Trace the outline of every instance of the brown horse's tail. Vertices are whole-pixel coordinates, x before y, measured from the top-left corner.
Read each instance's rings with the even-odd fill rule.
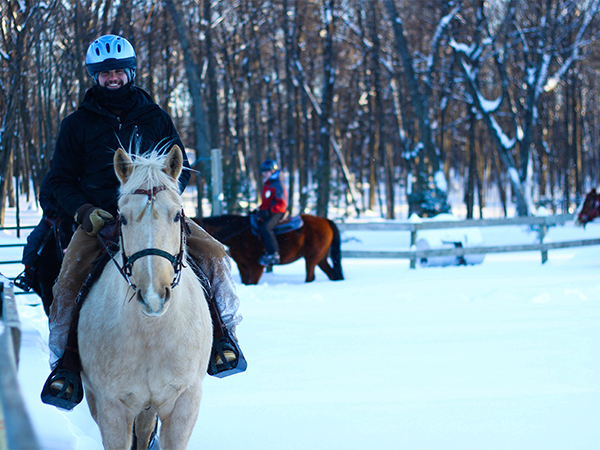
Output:
[[[333,276],[331,279],[335,281],[340,280],[344,280],[341,262],[342,257],[341,250],[341,242],[340,233],[338,228],[336,224],[332,221],[328,220],[330,226],[333,232],[333,239],[330,248],[330,257],[332,261],[333,265]]]

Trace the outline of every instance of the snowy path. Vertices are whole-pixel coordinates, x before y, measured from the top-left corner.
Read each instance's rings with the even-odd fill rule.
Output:
[[[224,379],[206,378],[200,416],[189,448],[234,450],[391,449],[490,450],[494,449],[597,450],[600,444],[600,247],[551,251],[549,263],[541,266],[539,253],[490,255],[478,266],[409,270],[407,260],[344,260],[345,281],[332,283],[319,271],[316,283],[304,284],[304,266],[300,263],[275,268],[275,273],[265,275],[258,286],[238,286],[244,320],[237,333],[250,365],[247,373]],[[46,347],[47,327],[41,306],[25,306],[35,297],[19,296],[21,319],[25,328],[19,376],[27,403],[45,449],[101,450],[98,432],[84,403],[68,414],[40,403],[39,390],[48,373]],[[583,231],[567,226],[550,230],[549,239],[598,237],[600,226]],[[531,239],[528,233],[516,229],[514,239]]]

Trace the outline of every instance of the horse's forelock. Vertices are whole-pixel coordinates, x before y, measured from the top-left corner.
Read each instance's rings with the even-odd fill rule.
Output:
[[[150,189],[155,186],[160,186],[164,185],[169,190],[179,195],[178,181],[172,178],[163,171],[166,158],[166,154],[162,153],[159,148],[143,155],[133,154],[129,154],[132,161],[132,173],[125,183],[121,187],[121,195],[130,194],[139,189]]]

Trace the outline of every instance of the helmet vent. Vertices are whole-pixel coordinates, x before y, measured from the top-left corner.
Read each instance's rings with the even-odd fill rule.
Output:
[[[110,46],[107,42],[106,44],[106,49],[107,53],[110,53]]]
[[[121,51],[121,45],[119,44],[117,44],[117,52],[120,53]]]
[[[100,55],[100,51],[98,47],[97,48],[96,46],[95,51],[98,56]]]

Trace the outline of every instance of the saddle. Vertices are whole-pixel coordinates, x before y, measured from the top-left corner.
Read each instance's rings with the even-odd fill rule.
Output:
[[[284,217],[273,230],[274,234],[277,235],[282,234],[299,229],[303,227],[303,221],[300,215],[291,216],[287,213]],[[250,218],[251,230],[253,234],[259,236],[259,225],[258,218],[256,213],[251,213]]]

